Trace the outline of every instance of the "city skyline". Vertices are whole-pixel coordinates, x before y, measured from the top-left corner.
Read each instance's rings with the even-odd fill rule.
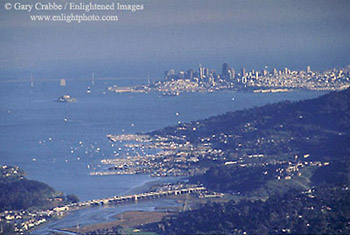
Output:
[[[320,71],[321,70],[312,70],[310,65],[305,65],[305,70],[301,69],[295,69],[281,66],[280,70],[275,67],[264,66],[263,68],[253,68],[247,69],[244,67],[239,68],[231,66],[226,62],[222,64],[222,68],[223,69],[219,70],[199,64],[197,70],[191,68],[185,69],[179,69],[178,71],[172,68],[164,72],[164,78],[166,79],[172,76],[176,76],[178,80],[179,79],[184,79],[187,75],[191,80],[194,76],[200,79],[206,78],[212,76],[220,78],[233,79],[237,77],[256,76],[263,75],[261,76],[274,75],[290,74],[294,72],[310,74],[311,75],[315,73],[322,73],[333,70],[338,70],[342,71],[344,69],[348,70],[350,67],[350,65],[347,65],[342,68],[338,66]],[[347,75],[350,72],[346,72]]]

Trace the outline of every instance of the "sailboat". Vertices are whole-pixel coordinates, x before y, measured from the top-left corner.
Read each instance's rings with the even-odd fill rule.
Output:
[[[95,80],[94,73],[92,73],[91,83],[93,87],[95,84]],[[91,93],[91,89],[90,86],[88,87],[86,92],[89,93]]]

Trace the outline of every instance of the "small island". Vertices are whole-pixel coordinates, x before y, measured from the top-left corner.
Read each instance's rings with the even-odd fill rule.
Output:
[[[63,96],[62,96],[57,99],[56,102],[65,103],[69,103],[76,102],[76,98],[72,97],[68,94]]]

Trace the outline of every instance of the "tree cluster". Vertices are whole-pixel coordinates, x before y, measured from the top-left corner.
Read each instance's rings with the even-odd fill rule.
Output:
[[[305,192],[291,191],[282,195],[274,195],[264,202],[243,200],[239,202],[231,201],[224,203],[215,203],[209,202],[197,210],[183,212],[176,216],[164,218],[160,223],[149,225],[147,229],[164,234],[241,234],[246,231],[249,234],[280,234],[284,233],[301,234],[350,234],[350,189],[346,187],[335,186],[335,187],[328,186],[326,187],[319,187]]]

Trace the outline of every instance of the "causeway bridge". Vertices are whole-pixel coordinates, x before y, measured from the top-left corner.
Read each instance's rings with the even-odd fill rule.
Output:
[[[204,187],[192,187],[194,188],[189,188],[174,190],[165,191],[151,192],[122,196],[115,196],[107,198],[102,199],[98,199],[81,202],[76,203],[72,203],[65,206],[59,207],[54,208],[54,211],[64,211],[73,210],[77,209],[81,207],[85,207],[103,205],[114,203],[114,204],[119,203],[132,202],[132,201],[136,202],[140,200],[147,199],[157,198],[170,196],[171,195],[176,195],[196,193],[202,192],[206,190],[206,188]]]

